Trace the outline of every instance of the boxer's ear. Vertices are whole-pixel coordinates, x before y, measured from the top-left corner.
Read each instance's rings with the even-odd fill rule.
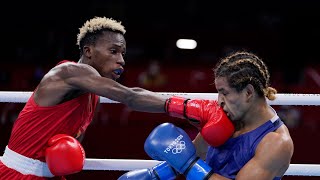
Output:
[[[254,87],[250,84],[249,84],[244,88],[243,92],[244,90],[248,101],[250,101],[251,100],[253,96],[255,91]]]

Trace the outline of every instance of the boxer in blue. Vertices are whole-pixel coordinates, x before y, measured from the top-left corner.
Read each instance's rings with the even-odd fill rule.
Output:
[[[294,145],[287,128],[279,118],[273,108],[268,105],[267,99],[272,100],[276,98],[276,90],[270,86],[270,75],[267,67],[261,59],[252,53],[244,52],[236,52],[224,58],[219,62],[214,70],[215,76],[215,85],[218,92],[218,103],[234,125],[235,129],[230,138],[221,144],[216,144],[208,143],[208,133],[210,142],[215,142],[214,138],[221,139],[215,135],[211,135],[209,132],[203,133],[203,126],[199,127],[200,132],[192,142],[188,139],[183,131],[173,125],[167,123],[156,128],[148,137],[145,144],[145,149],[149,156],[155,159],[165,161],[154,168],[149,169],[149,173],[156,176],[144,179],[176,179],[175,171],[185,175],[187,179],[197,179],[224,180],[230,179],[245,180],[278,180],[284,175],[290,164],[294,149]],[[183,111],[185,115],[193,120],[197,120],[194,114],[190,114],[188,103],[186,105]],[[178,148],[177,144],[184,145],[179,154],[172,154],[174,148]],[[204,112],[203,106],[192,106],[198,108],[200,112]],[[177,140],[181,134],[184,138]],[[219,134],[212,130],[212,134]],[[167,176],[162,178],[164,174]]]
[[[206,148],[202,151],[209,150],[206,154],[206,163],[214,169],[216,176],[220,176],[230,179],[275,179],[281,179],[290,164],[294,149],[293,142],[287,128],[279,118],[273,108],[268,105],[266,99],[273,100],[276,98],[276,90],[270,86],[270,74],[266,65],[261,59],[252,53],[244,52],[237,52],[219,61],[214,71],[215,75],[215,85],[218,92],[218,99],[219,103],[229,117],[235,124],[236,130],[232,137],[223,146]],[[194,140],[199,141],[197,149],[204,146],[200,136]]]

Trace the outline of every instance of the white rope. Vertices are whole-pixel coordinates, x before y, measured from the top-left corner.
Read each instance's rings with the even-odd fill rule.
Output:
[[[273,101],[271,101],[267,100],[270,105],[310,105],[308,106],[315,105],[320,105],[320,94],[282,94],[280,93],[276,95],[277,98]],[[24,92],[14,91],[0,91],[0,102],[20,103],[24,103],[27,102],[28,98],[31,96],[32,92],[28,91]],[[166,96],[170,96],[174,95],[193,99],[195,98],[202,99],[209,99],[216,100],[219,94],[215,93],[192,93],[170,92],[158,92],[158,94]],[[104,97],[100,97],[100,102],[103,103],[120,103]]]
[[[85,164],[83,170],[102,170],[115,171],[113,170],[122,171],[129,171],[139,169],[149,168],[153,167],[162,161],[152,160],[128,159],[98,159],[88,158],[85,160]],[[285,174],[287,176],[320,176],[320,164],[290,164],[289,168],[288,169]],[[0,156],[0,161],[2,157],[3,156]]]
[[[92,159],[88,158],[85,160],[85,164],[83,170],[113,170],[128,171],[132,170],[139,169],[149,168],[154,166],[161,162],[161,161],[152,160],[148,160],[128,159]]]
[[[139,160],[117,159],[93,159],[87,158],[84,166],[83,170],[115,170],[128,171],[137,169],[150,168],[161,162],[154,160]],[[272,101],[267,100],[270,105],[320,105],[320,94],[277,94],[276,100]],[[285,174],[285,175],[290,176],[320,176],[320,164],[291,164]],[[0,91],[0,102],[21,103],[27,102],[28,98],[31,96],[32,92],[5,91]],[[215,93],[184,93],[176,92],[178,93],[168,92],[159,92],[159,94],[166,96],[172,96],[174,95],[194,99],[194,98],[203,99],[209,99],[216,100],[219,94]],[[103,103],[118,103],[118,102],[108,99],[109,98],[100,97],[100,102]],[[0,155],[0,159],[2,158]]]
[[[285,174],[285,175],[290,176],[320,176],[320,164],[290,164],[289,168],[288,169]]]
[[[137,169],[141,169],[154,167],[156,165],[162,161],[150,160],[140,160],[118,159],[86,159],[85,164],[83,170],[114,170],[129,171]],[[320,164],[290,164],[289,168],[288,169],[285,174],[287,176],[320,176]]]

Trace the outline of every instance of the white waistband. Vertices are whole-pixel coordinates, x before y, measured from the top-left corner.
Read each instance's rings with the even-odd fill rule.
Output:
[[[17,171],[25,175],[34,175],[40,177],[54,177],[54,176],[50,171],[48,168],[47,164],[38,160],[26,157],[11,150],[6,145],[5,151],[2,158],[1,157],[1,162],[8,167]]]

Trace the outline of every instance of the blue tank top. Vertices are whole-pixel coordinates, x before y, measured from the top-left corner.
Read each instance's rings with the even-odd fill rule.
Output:
[[[217,148],[210,146],[207,153],[206,160],[207,164],[213,169],[213,172],[219,174],[223,176],[231,179],[235,179],[236,175],[245,164],[254,156],[256,148],[259,143],[262,139],[267,133],[272,132],[278,129],[283,123],[279,117],[276,114],[272,119],[268,121],[254,130],[251,131],[234,138],[230,138],[225,144]],[[280,180],[282,177],[275,177],[274,180]]]

